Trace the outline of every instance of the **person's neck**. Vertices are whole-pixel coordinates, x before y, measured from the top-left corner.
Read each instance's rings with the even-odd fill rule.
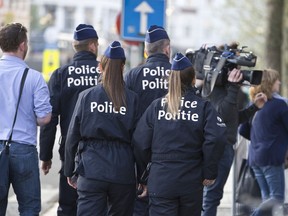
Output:
[[[17,57],[23,60],[24,60],[23,57],[23,55],[21,53],[17,52],[3,52],[4,55],[7,55]]]

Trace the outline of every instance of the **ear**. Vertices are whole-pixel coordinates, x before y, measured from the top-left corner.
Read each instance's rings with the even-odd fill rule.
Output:
[[[170,57],[170,45],[167,45],[164,49],[164,55],[165,53],[168,57],[169,59]]]
[[[93,42],[91,40],[88,45],[90,51],[94,52],[95,51],[95,47]]]
[[[19,47],[20,51],[25,51],[26,47],[26,42],[25,41],[21,43],[20,43]]]

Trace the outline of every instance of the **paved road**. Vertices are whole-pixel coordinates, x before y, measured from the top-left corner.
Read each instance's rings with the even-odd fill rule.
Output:
[[[220,207],[219,207],[217,216],[231,216],[232,214],[232,179],[230,176],[229,178],[225,188],[225,193]],[[57,201],[56,199],[53,205],[49,205],[49,209],[42,214],[41,216],[54,216],[56,215],[57,207]],[[49,204],[51,204],[50,202]]]

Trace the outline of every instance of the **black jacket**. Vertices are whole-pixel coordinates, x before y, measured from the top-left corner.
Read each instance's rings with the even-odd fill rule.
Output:
[[[238,99],[238,95],[240,90],[240,86],[235,84],[228,84],[224,86],[215,86],[213,90],[208,99],[214,107],[221,117],[225,123],[227,127],[227,135],[228,143],[232,145],[236,143],[238,128],[239,124],[248,121],[250,117],[254,115],[254,113],[259,109],[254,105],[252,105],[247,108],[243,109],[239,111]]]
[[[116,183],[125,184],[131,184],[135,183],[134,159],[131,144],[132,135],[136,126],[138,119],[138,96],[133,92],[125,87],[126,103],[126,107],[121,107],[120,111],[115,111],[101,83],[100,84],[95,87],[88,89],[80,94],[71,121],[67,135],[65,151],[64,174],[69,177],[72,176],[75,170],[74,159],[78,148],[80,156],[79,160],[79,164],[76,168],[78,174],[87,178]]]
[[[140,120],[133,136],[133,140],[134,152],[137,164],[138,176],[143,173],[148,163],[152,161],[150,172],[148,179],[148,190],[150,196],[167,197],[171,196],[184,195],[190,193],[197,188],[202,187],[202,183],[203,179],[215,179],[217,176],[219,158],[221,157],[226,143],[226,126],[217,115],[216,111],[209,102],[195,95],[194,89],[191,89],[186,92],[183,104],[185,104],[176,120],[171,120],[171,116],[162,105],[163,98],[155,100],[147,109]]]
[[[60,120],[61,137],[62,137],[59,150],[61,160],[64,160],[64,149],[65,139],[74,108],[78,98],[79,93],[88,88],[97,85],[99,74],[98,61],[96,61],[96,55],[87,51],[82,51],[75,54],[72,62],[54,71],[48,83],[50,94],[50,101],[53,108],[52,113],[52,118],[50,123],[40,128],[40,160],[47,161],[52,159],[53,148],[55,140],[56,131],[59,120]]]
[[[167,92],[168,86],[168,82],[167,78],[168,78],[170,72],[171,66],[169,59],[165,54],[158,53],[154,55],[150,55],[147,59],[145,63],[137,67],[126,73],[124,79],[128,88],[137,93],[139,97],[140,101],[140,114],[143,114],[146,109],[151,103],[154,100],[165,95]]]

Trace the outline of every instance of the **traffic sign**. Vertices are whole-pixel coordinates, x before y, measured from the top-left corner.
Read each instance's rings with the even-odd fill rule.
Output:
[[[121,37],[126,40],[139,41],[144,41],[146,32],[150,25],[157,25],[165,27],[165,20],[166,16],[165,12],[166,8],[166,0],[123,0],[122,12]]]
[[[45,49],[43,52],[43,57],[42,70],[42,74],[46,82],[48,82],[53,71],[60,67],[60,51],[57,49]]]

